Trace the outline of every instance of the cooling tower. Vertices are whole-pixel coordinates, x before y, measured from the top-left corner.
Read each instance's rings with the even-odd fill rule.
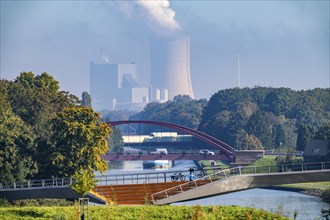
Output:
[[[178,95],[188,95],[192,98],[194,98],[190,77],[190,40],[188,36],[178,38],[174,39],[153,39],[151,45],[151,86],[154,88],[168,90],[168,98],[171,99]]]

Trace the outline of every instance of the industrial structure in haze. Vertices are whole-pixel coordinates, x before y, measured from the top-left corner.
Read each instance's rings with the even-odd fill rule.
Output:
[[[137,81],[136,63],[126,64],[112,64],[108,63],[104,64],[90,64],[90,89],[93,108],[97,111],[106,110],[118,110],[123,109],[139,111],[149,102],[165,102],[172,99],[178,95],[187,95],[194,98],[191,82],[190,73],[190,41],[189,36],[182,36],[178,38],[154,38],[151,42],[150,60],[151,66],[151,82],[149,87],[142,87]]]
[[[98,111],[105,110],[105,109],[110,110],[121,109],[138,110],[142,109],[148,102],[148,88],[141,87],[136,80],[136,64],[98,64],[90,63],[90,84],[92,103],[93,108]]]
[[[154,94],[158,94],[160,91],[164,91],[164,96],[171,100],[178,95],[188,95],[192,98],[194,98],[191,82],[190,73],[190,40],[189,36],[183,36],[183,37],[172,39],[153,39],[151,45],[151,85]],[[162,92],[159,93],[162,95]]]

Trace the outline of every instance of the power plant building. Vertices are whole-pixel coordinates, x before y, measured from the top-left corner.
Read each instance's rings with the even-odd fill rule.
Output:
[[[106,110],[104,109],[111,110],[125,109],[134,110],[141,110],[148,102],[148,88],[140,87],[136,80],[136,64],[98,64],[90,63],[90,88],[93,108],[97,111]]]
[[[90,64],[90,90],[93,108],[97,111],[106,110],[116,110],[123,109],[141,111],[148,102],[165,102],[172,99],[178,95],[187,95],[194,99],[190,76],[190,40],[188,36],[185,36],[173,39],[153,39],[151,43],[151,49],[150,53],[151,59],[151,82],[149,88],[139,86],[136,77],[136,63],[126,64]]]

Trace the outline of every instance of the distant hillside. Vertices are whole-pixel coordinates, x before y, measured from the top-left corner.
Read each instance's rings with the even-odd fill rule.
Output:
[[[317,89],[302,91],[297,91],[287,88],[278,88],[256,87],[257,88],[228,89],[219,91],[212,96],[209,101],[203,99],[199,100],[194,100],[186,96],[176,96],[173,101],[169,101],[165,103],[149,103],[142,112],[130,117],[130,119],[143,120],[152,120],[169,122],[200,130],[217,138],[225,142],[238,149],[280,149],[303,150],[309,139],[315,136],[318,130],[322,126],[327,127],[330,121],[330,89]]]
[[[313,136],[321,126],[329,123],[330,119],[330,89],[316,89],[304,91],[295,91],[288,88],[275,88],[257,87],[255,88],[238,88],[222,90],[213,95],[204,109],[201,121],[199,125],[198,130],[205,132],[239,149],[248,149],[261,143],[264,149],[285,148],[296,148],[298,133],[300,131],[300,136],[306,135]],[[298,149],[302,149],[306,146],[298,146]],[[306,127],[310,128],[304,132],[303,131]]]

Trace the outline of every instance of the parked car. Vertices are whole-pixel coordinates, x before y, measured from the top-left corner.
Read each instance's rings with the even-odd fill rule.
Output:
[[[166,148],[158,148],[160,149],[156,149],[150,152],[150,154],[154,155],[159,154],[167,155],[168,153]]]
[[[207,155],[214,155],[216,154],[212,151],[205,149],[201,149],[200,152],[200,154]]]

